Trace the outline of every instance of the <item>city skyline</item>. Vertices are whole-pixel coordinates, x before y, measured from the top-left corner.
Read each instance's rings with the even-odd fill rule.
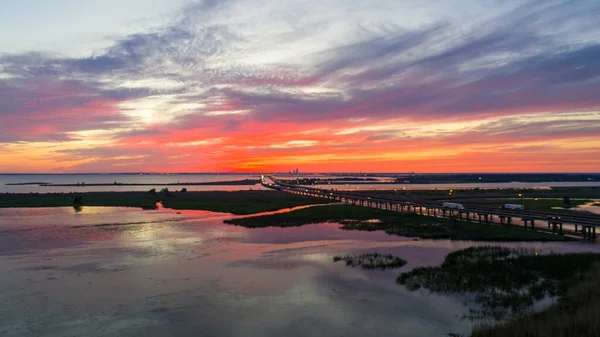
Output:
[[[596,22],[600,14],[600,3],[561,1],[458,1],[454,3],[409,1],[290,1],[282,2],[222,0],[192,1],[155,1],[152,7],[142,0],[112,1],[53,1],[30,0],[3,4],[0,16],[0,29],[11,34],[0,42],[0,173],[174,172],[288,172],[295,167],[304,172],[598,172],[600,162],[600,29]]]

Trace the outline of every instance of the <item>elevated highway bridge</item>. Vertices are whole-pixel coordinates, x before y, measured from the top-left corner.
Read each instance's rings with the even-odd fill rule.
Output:
[[[425,215],[473,221],[483,223],[499,223],[503,225],[521,225],[525,228],[530,228],[535,230],[576,236],[595,241],[597,229],[600,225],[600,216],[581,214],[568,214],[553,212],[522,210],[508,210],[494,207],[464,204],[460,204],[465,208],[461,209],[446,207],[440,202],[425,200],[400,200],[389,198],[372,197],[365,195],[354,195],[347,191],[338,191],[284,183],[271,176],[263,176],[261,183],[265,187],[290,193],[328,199],[360,206],[371,207],[400,212],[410,212]]]

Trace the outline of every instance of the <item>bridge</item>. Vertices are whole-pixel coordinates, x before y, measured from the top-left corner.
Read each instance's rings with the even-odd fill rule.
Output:
[[[290,193],[327,199],[349,204],[367,207],[371,207],[400,212],[410,212],[423,215],[473,221],[481,223],[497,223],[508,226],[513,224],[518,225],[515,221],[520,221],[525,229],[530,228],[534,230],[578,236],[591,240],[596,240],[596,228],[600,226],[600,216],[581,214],[561,214],[553,212],[522,210],[509,210],[491,207],[475,205],[464,205],[463,209],[446,207],[437,201],[415,200],[411,201],[372,197],[363,195],[354,195],[346,191],[329,190],[325,189],[284,183],[271,176],[261,178],[261,184],[265,187]],[[536,226],[536,222],[547,226]]]

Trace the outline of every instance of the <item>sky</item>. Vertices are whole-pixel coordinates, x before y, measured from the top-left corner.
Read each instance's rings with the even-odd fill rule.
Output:
[[[299,170],[305,172],[600,172],[600,1],[544,0],[281,0],[196,0],[0,0],[0,173],[161,172],[259,172]]]

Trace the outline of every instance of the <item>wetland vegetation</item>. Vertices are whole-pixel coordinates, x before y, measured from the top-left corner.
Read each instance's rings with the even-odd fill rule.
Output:
[[[595,269],[600,262],[600,254],[585,253],[537,255],[536,251],[487,246],[480,246],[465,249],[448,254],[440,267],[420,267],[399,275],[396,282],[410,290],[425,289],[434,293],[463,295],[468,299],[467,304],[474,305],[466,319],[492,319],[498,321],[527,313],[535,303],[546,298],[555,298],[565,296],[575,286],[588,279],[589,271]]]
[[[600,304],[600,282],[600,266],[597,262],[589,270],[578,277],[578,282],[564,292],[563,296],[549,308],[541,312],[528,313],[520,317],[492,325],[474,327],[472,337],[536,336],[559,337],[591,337],[600,336]]]
[[[244,179],[242,180],[229,181],[199,182],[188,182],[166,183],[127,183],[117,182],[95,183],[88,183],[82,182],[61,184],[42,182],[6,183],[6,185],[18,186],[23,185],[32,185],[52,187],[74,187],[107,186],[213,186],[220,185],[231,186],[255,185],[260,184],[260,179]]]
[[[290,227],[316,223],[335,222],[341,223],[341,229],[352,230],[372,231],[381,230],[394,235],[432,239],[440,239],[494,241],[561,241],[570,239],[563,236],[537,232],[521,228],[477,223],[406,213],[342,204],[337,204],[296,210],[291,212],[226,220],[226,223],[250,228],[269,227]]]
[[[248,190],[228,192],[222,191],[211,191],[193,192],[171,191],[164,189],[158,192],[154,188],[146,192],[97,192],[75,193],[6,193],[0,194],[0,208],[13,207],[69,207],[74,205],[81,206],[114,206],[137,207],[148,209],[156,209],[156,202],[162,202],[164,207],[181,210],[203,210],[232,213],[240,215],[271,211],[305,205],[327,203],[323,199],[301,196],[277,191],[265,190]]]
[[[337,255],[333,257],[333,261],[336,262],[343,261],[347,265],[353,267],[360,267],[364,269],[390,269],[399,268],[405,265],[407,262],[401,258],[395,256],[391,254],[380,254],[376,252],[372,253],[365,253],[358,255]]]

